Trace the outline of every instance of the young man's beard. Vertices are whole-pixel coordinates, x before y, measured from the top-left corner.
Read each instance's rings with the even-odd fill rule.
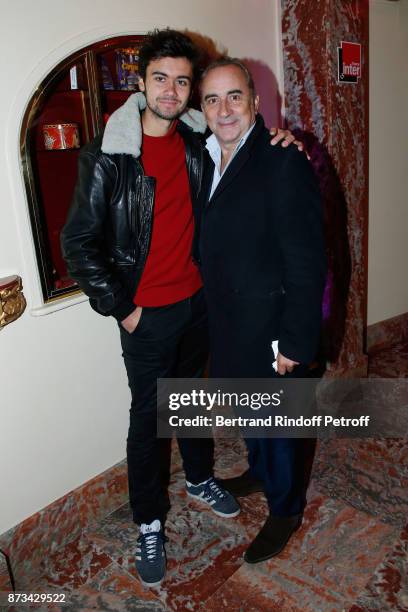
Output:
[[[161,119],[166,119],[167,121],[171,121],[174,119],[176,119],[182,115],[187,107],[188,99],[184,105],[178,107],[177,110],[169,110],[164,112],[160,110],[158,103],[157,104],[155,99],[153,104],[151,104],[148,96],[145,90],[146,104],[147,106],[152,113]]]
[[[158,105],[151,105],[146,96],[146,102],[147,106],[153,114],[162,119],[171,121],[178,118],[184,111],[188,103],[186,103],[183,107],[173,111],[169,110],[166,114],[160,110]]]

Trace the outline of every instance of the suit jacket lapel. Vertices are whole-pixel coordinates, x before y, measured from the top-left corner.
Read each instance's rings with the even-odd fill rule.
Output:
[[[231,162],[222,176],[220,181],[211,198],[209,203],[216,199],[233,180],[240,171],[250,157],[248,149],[244,146],[236,155]]]
[[[209,204],[218,197],[235,178],[250,157],[251,150],[258,136],[262,131],[264,127],[264,123],[261,115],[257,115],[255,125],[247,140],[228,166],[210,200],[208,203]],[[211,160],[211,166],[213,169],[213,163]],[[213,172],[211,172],[211,177],[213,176]]]

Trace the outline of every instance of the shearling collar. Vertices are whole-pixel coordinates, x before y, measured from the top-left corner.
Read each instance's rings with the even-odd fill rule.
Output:
[[[146,106],[145,95],[141,92],[137,92],[129,97],[126,102],[111,115],[106,125],[102,142],[102,152],[109,154],[129,154],[139,157],[141,148],[142,138],[142,128],[140,118],[140,113]],[[205,133],[207,126],[202,112],[193,109],[189,109],[181,115],[180,120],[191,128],[194,132]]]

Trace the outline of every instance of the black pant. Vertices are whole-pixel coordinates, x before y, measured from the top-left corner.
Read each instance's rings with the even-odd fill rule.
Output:
[[[138,523],[149,523],[158,518],[163,524],[170,505],[167,492],[170,462],[170,440],[157,438],[156,378],[184,377],[189,378],[202,376],[208,356],[208,333],[206,308],[204,295],[201,289],[192,297],[167,306],[143,308],[141,318],[135,331],[131,335],[121,327],[121,342],[132,398],[127,446],[129,493],[134,521]],[[213,473],[214,444],[212,439],[184,439],[177,440],[179,447],[187,480],[196,484],[209,478]]]

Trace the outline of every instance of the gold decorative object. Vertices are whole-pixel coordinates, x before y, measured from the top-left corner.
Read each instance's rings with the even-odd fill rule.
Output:
[[[0,329],[19,318],[23,313],[26,307],[26,301],[22,291],[22,278],[16,275],[0,279]]]

